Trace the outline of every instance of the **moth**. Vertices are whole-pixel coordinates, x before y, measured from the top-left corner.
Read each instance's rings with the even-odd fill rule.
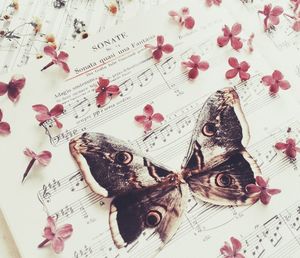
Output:
[[[119,248],[126,246],[139,238],[146,229],[153,229],[158,235],[161,243],[161,247],[167,243],[176,232],[180,224],[187,200],[189,190],[197,197],[204,201],[217,205],[249,205],[257,201],[258,197],[247,193],[245,187],[249,184],[255,183],[255,177],[261,173],[257,164],[245,148],[250,138],[249,128],[242,111],[238,94],[233,88],[225,88],[216,92],[207,99],[199,113],[191,139],[188,151],[183,163],[181,171],[173,171],[162,165],[157,163],[142,155],[122,141],[100,133],[85,133],[70,141],[70,152],[77,163],[86,182],[93,191],[105,197],[114,197],[111,203],[109,221],[111,233],[115,245]]]

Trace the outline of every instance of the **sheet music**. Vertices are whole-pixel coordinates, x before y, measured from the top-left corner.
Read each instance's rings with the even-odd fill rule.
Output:
[[[19,0],[19,9],[15,10],[12,6],[12,0],[3,0],[0,4],[0,29],[3,33],[0,37],[0,74],[11,71],[28,63],[28,61],[43,57],[43,49],[47,44],[47,36],[53,35],[55,39],[55,44],[59,50],[75,45],[80,41],[123,21],[133,16],[138,12],[142,12],[165,1],[164,0],[150,1],[139,0],[137,1],[101,0],[80,0],[76,1],[68,0]],[[116,6],[118,11],[115,15],[108,10],[111,5]],[[40,31],[35,31],[35,25],[41,24]],[[2,18],[7,15],[9,19]]]
[[[272,186],[282,189],[282,193],[272,199],[270,205],[265,207],[259,203],[243,207],[226,207],[212,205],[190,196],[180,228],[169,244],[159,253],[158,257],[182,257],[188,250],[192,255],[205,251],[206,257],[220,257],[219,249],[232,234],[242,240],[244,253],[251,257],[296,257],[299,247],[297,213],[299,198],[294,192],[300,186],[298,161],[291,161],[274,149],[275,142],[286,139],[288,127],[292,128],[291,135],[300,142],[300,121],[295,112],[299,106],[288,91],[272,97],[260,82],[262,76],[270,70],[270,66],[256,50],[253,54],[243,53],[238,54],[239,61],[246,60],[251,64],[251,79],[241,83],[237,78],[231,81],[226,80],[224,74],[229,68],[227,62],[228,56],[235,56],[235,51],[217,48],[215,36],[223,25],[223,19],[234,22],[223,9],[198,9],[198,0],[186,1],[200,26],[192,31],[181,31],[166,17],[171,5],[161,7],[154,18],[143,16],[143,23],[147,30],[132,26],[140,20],[129,21],[115,28],[113,32],[102,33],[101,37],[91,38],[80,44],[86,56],[79,55],[76,48],[70,52],[72,72],[66,80],[54,67],[42,73],[38,71],[46,61],[40,60],[22,70],[28,79],[19,103],[14,108],[7,100],[1,100],[7,117],[22,117],[22,120],[10,121],[14,134],[2,140],[5,148],[0,150],[0,154],[8,174],[6,180],[1,183],[4,211],[17,243],[24,257],[53,257],[49,248],[36,249],[48,214],[54,217],[59,224],[72,223],[75,233],[66,241],[64,253],[60,257],[78,258],[83,257],[150,257],[157,253],[158,236],[149,230],[137,241],[120,250],[114,246],[108,224],[108,217],[110,201],[95,194],[87,186],[69,153],[68,142],[71,138],[86,131],[92,131],[106,133],[125,140],[135,148],[156,161],[178,171],[187,151],[188,145],[200,108],[209,95],[218,89],[233,86],[239,94],[251,134],[251,140],[247,149],[259,164],[264,177],[269,177]],[[58,118],[64,125],[61,131],[55,129],[50,121],[41,127],[37,126],[31,106],[40,102],[52,107],[54,103],[63,103],[66,111]],[[28,161],[21,152],[26,146],[38,150],[49,149],[54,154],[51,164],[44,168],[34,167],[24,184],[20,184],[22,173]],[[98,108],[95,102],[95,91],[97,78],[103,75],[121,87],[121,95],[110,100],[104,107]],[[133,117],[141,112],[146,103],[151,103],[156,110],[164,114],[165,121],[146,134],[134,122]],[[145,43],[155,44],[157,34],[164,35],[166,41],[175,45],[175,51],[157,63],[151,59],[148,50],[143,48]],[[204,72],[193,82],[187,79],[187,72],[180,64],[194,53],[201,54],[201,59],[209,62],[210,68]],[[104,40],[127,34],[117,44],[100,51],[94,49]],[[172,3],[172,9],[176,10],[183,6],[179,3]],[[21,232],[31,232],[30,237]],[[9,73],[4,78],[11,78]]]

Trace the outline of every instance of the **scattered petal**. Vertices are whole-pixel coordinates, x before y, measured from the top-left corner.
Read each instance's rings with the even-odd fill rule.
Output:
[[[185,7],[183,8],[182,8],[180,12],[172,11],[169,12],[169,15],[176,21],[177,21],[180,26],[183,27],[183,26],[188,29],[193,29],[194,25],[195,25],[195,21],[193,17],[189,15],[189,8]]]
[[[229,69],[225,74],[225,76],[227,79],[231,79],[235,77],[238,73],[240,78],[243,81],[247,80],[250,78],[250,74],[246,72],[249,70],[250,66],[246,61],[242,61],[240,64],[237,59],[233,57],[230,57],[228,60],[229,65],[232,67],[233,67],[233,69]]]
[[[208,69],[209,67],[209,66],[208,62],[204,61],[201,61],[201,57],[198,55],[192,55],[189,59],[188,61],[182,62],[182,65],[187,68],[191,68],[189,71],[188,75],[189,79],[194,79],[198,76],[199,72],[198,70],[200,70],[204,71]]]
[[[110,81],[109,80],[102,77],[99,77],[98,82],[98,86],[96,89],[96,93],[98,93],[97,97],[96,98],[96,102],[99,107],[105,105],[106,101],[107,98],[110,97],[119,95],[120,91],[119,86],[113,85],[109,85]]]
[[[265,16],[264,21],[264,30],[267,31],[271,26],[278,25],[280,21],[279,17],[283,12],[283,8],[279,6],[274,6],[276,7],[272,8],[272,4],[267,4],[269,5],[265,5],[263,10],[258,11],[258,13],[263,15]]]
[[[62,128],[62,124],[57,120],[57,116],[58,117],[63,113],[64,109],[63,105],[62,104],[58,104],[53,107],[49,112],[49,110],[45,105],[41,104],[36,104],[38,105],[33,105],[32,107],[34,111],[38,112],[38,114],[36,116],[37,121],[40,122],[40,125],[45,122],[49,120],[53,119],[55,123],[58,128]]]
[[[46,46],[44,49],[44,53],[52,58],[52,61],[49,63],[44,67],[40,70],[42,71],[46,69],[54,64],[56,64],[62,68],[66,73],[69,73],[70,71],[68,64],[66,62],[68,58],[68,54],[66,52],[62,51],[58,54],[57,53],[55,47],[51,46]]]
[[[1,82],[0,83],[0,96],[1,96],[7,93],[9,98],[12,102],[17,102],[19,99],[21,91],[24,88],[26,80],[24,76],[20,75],[16,75],[12,76],[10,81],[8,84]]]
[[[273,75],[267,75],[262,77],[261,82],[265,85],[270,87],[269,89],[270,93],[275,94],[279,91],[279,88],[283,89],[281,90],[286,90],[290,88],[291,87],[289,82],[285,80],[283,80],[284,76],[282,74],[279,70],[275,70],[272,74]]]
[[[143,108],[144,115],[138,115],[134,117],[135,121],[143,126],[145,131],[146,132],[152,129],[152,121],[159,123],[163,121],[164,119],[163,115],[159,113],[154,113],[154,109],[153,109],[152,105],[148,104]]]
[[[173,52],[174,49],[172,45],[170,44],[164,44],[164,38],[162,35],[158,35],[160,36],[157,36],[157,45],[156,47],[148,44],[145,45],[145,48],[150,48],[148,49],[152,50],[152,55],[154,59],[158,61],[162,58],[164,52],[165,53],[169,53]]]
[[[287,138],[285,143],[283,142],[279,142],[275,144],[275,148],[278,150],[283,150],[286,155],[290,158],[295,159],[297,155],[297,152],[300,152],[300,149],[297,145],[296,147],[296,143],[295,139],[291,138]]]
[[[242,28],[241,24],[237,23],[235,23],[230,30],[228,26],[226,24],[224,27],[222,30],[223,30],[223,35],[218,37],[217,40],[218,45],[221,47],[222,47],[228,44],[229,40],[231,43],[231,45],[233,49],[238,50],[242,48],[243,46],[243,44],[239,36],[238,38],[237,35],[241,32]]]
[[[245,256],[238,252],[240,251],[242,247],[241,242],[237,239],[233,237],[230,238],[232,248],[228,242],[225,242],[223,247],[221,247],[220,251],[224,258],[245,258]]]
[[[2,110],[0,108],[0,135],[7,135],[11,133],[10,126],[7,122],[3,122],[2,120],[3,116]]]

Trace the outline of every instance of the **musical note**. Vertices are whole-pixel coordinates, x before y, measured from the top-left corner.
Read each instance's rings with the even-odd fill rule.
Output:
[[[74,107],[73,105],[74,118],[78,119],[79,118],[85,115],[89,112],[91,104],[90,104],[89,100],[85,97],[84,98],[82,101],[79,102],[78,100],[76,101],[80,103],[77,103]]]
[[[139,86],[142,87],[146,86],[147,85],[151,82],[152,79],[154,74],[153,73],[152,69],[150,68],[148,69],[140,74],[140,75],[137,76],[137,78],[139,82]]]

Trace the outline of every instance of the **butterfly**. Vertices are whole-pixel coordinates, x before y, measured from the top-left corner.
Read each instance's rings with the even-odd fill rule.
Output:
[[[19,99],[21,91],[23,88],[25,84],[25,80],[26,81],[24,77],[20,75],[14,75],[8,84],[6,83],[0,82],[0,96],[1,96],[7,93],[9,98],[12,102],[16,102]]]
[[[100,133],[85,133],[70,141],[70,151],[81,171],[86,182],[93,191],[105,197],[113,197],[110,208],[109,224],[113,241],[118,248],[124,247],[138,239],[146,229],[153,229],[158,235],[162,246],[166,244],[176,232],[180,224],[190,190],[192,194],[204,201],[218,205],[249,205],[255,203],[258,199],[258,195],[246,193],[246,186],[255,182],[255,177],[261,173],[260,168],[245,148],[250,139],[249,128],[242,111],[238,94],[233,88],[225,88],[216,92],[207,99],[199,113],[190,142],[187,154],[183,162],[181,171],[175,172],[160,164],[154,162],[141,154],[119,139]]]

